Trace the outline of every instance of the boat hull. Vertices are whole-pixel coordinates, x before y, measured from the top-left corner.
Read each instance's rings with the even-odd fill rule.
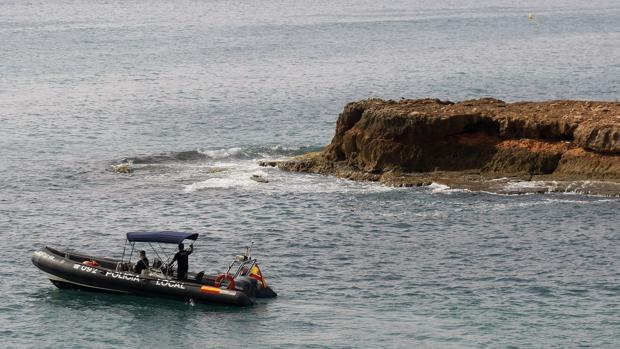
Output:
[[[53,284],[60,288],[75,288],[101,292],[123,294],[132,294],[142,296],[178,299],[185,301],[191,300],[198,303],[221,304],[240,306],[246,306],[254,303],[254,299],[239,290],[230,290],[193,282],[147,276],[126,272],[120,272],[106,268],[85,265],[80,262],[60,255],[54,250],[46,247],[33,253],[32,260],[33,264],[46,273]]]

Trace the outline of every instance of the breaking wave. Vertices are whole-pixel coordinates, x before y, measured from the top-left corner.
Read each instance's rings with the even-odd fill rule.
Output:
[[[115,164],[124,163],[131,163],[137,165],[162,164],[176,162],[195,162],[207,160],[224,160],[228,159],[243,160],[247,160],[265,158],[276,158],[300,155],[308,152],[320,150],[322,147],[316,146],[292,147],[274,146],[266,147],[262,146],[260,147],[239,147],[206,149],[199,149],[171,152],[149,155],[140,155],[123,158],[114,162]]]
[[[584,180],[582,181],[524,181],[510,182],[506,183],[503,189],[506,193],[523,194],[540,193],[557,193],[577,195],[604,196],[618,196],[620,183],[600,181]]]
[[[292,193],[372,193],[399,190],[403,188],[390,187],[374,182],[360,182],[319,175],[284,172],[272,167],[259,167],[256,162],[243,160],[232,163],[216,163],[217,168],[226,167],[228,171],[206,173],[198,180],[183,186],[183,191],[187,193],[218,189],[237,189],[267,193],[281,193],[285,192]],[[257,181],[253,176],[257,176],[265,181]]]
[[[606,197],[618,197],[620,190],[620,183],[612,182],[586,180],[576,181],[558,181],[554,180],[546,181],[532,181],[512,180],[508,178],[486,180],[486,184],[479,184],[476,189],[452,187],[435,182],[424,188],[431,193],[437,194],[478,193],[483,194],[505,196],[520,196],[525,195],[548,194],[583,195]]]

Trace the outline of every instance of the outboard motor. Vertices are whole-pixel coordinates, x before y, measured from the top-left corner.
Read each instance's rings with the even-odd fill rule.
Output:
[[[242,292],[251,298],[256,298],[256,293],[258,286],[258,282],[254,279],[247,276],[240,276],[235,279],[236,289]]]

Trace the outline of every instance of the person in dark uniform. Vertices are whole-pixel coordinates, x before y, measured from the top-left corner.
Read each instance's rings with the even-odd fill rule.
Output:
[[[188,257],[193,251],[193,244],[190,244],[190,248],[187,250],[184,249],[184,243],[179,243],[178,247],[178,251],[175,255],[171,263],[172,264],[177,260],[177,278],[180,280],[184,280],[188,271]]]
[[[149,261],[146,256],[146,252],[144,250],[140,250],[139,253],[139,257],[140,257],[139,261],[135,264],[134,271],[135,273],[140,274],[141,274],[142,270],[148,269],[149,265]]]

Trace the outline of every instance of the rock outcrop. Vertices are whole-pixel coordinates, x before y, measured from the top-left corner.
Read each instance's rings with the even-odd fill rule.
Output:
[[[396,185],[420,185],[435,181],[478,181],[509,176],[515,176],[527,179],[535,177],[564,180],[620,180],[620,102],[560,101],[506,103],[500,100],[487,98],[454,103],[432,99],[389,101],[373,99],[350,103],[339,116],[333,141],[321,152],[308,154],[276,164],[282,170],[329,174],[351,179],[380,181]]]

